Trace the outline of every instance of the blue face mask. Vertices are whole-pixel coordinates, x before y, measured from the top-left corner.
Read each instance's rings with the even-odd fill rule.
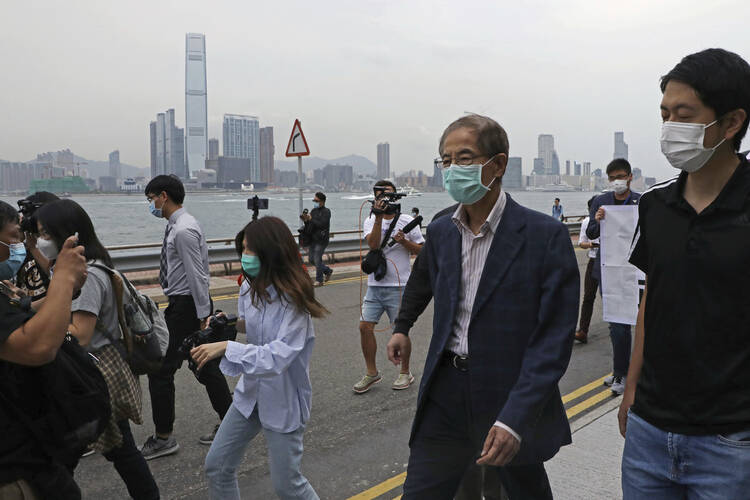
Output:
[[[320,208],[320,203],[318,202],[313,202],[313,208],[315,209]]]
[[[443,182],[446,189],[454,200],[465,205],[471,205],[482,199],[489,190],[496,178],[493,179],[488,186],[484,186],[481,179],[483,167],[493,160],[492,158],[485,163],[473,165],[463,166],[452,164],[449,168],[443,169]]]
[[[26,255],[26,249],[23,243],[16,243],[10,244],[0,241],[0,243],[8,247],[10,254],[7,260],[0,262],[0,280],[8,280],[14,278],[25,261]]]
[[[241,264],[244,272],[249,276],[255,278],[259,273],[261,265],[260,260],[257,256],[254,256],[243,254],[241,258]]]
[[[156,208],[155,206],[155,202],[153,199],[150,203],[149,207],[150,213],[156,217],[161,218],[162,216],[162,208]]]

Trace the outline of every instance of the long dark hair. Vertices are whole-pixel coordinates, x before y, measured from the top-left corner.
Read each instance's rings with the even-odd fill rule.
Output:
[[[245,247],[257,255],[261,264],[258,276],[249,280],[251,296],[254,305],[258,300],[271,301],[270,296],[267,291],[268,285],[273,285],[278,293],[294,304],[299,310],[306,311],[313,317],[320,318],[329,312],[315,297],[311,278],[304,271],[299,251],[291,232],[285,223],[277,217],[265,216],[246,225],[242,232],[244,236],[243,243]]]
[[[77,232],[79,244],[85,247],[84,254],[87,260],[100,260],[109,267],[113,267],[111,257],[96,235],[92,222],[85,210],[73,200],[65,199],[43,205],[35,214],[45,232],[52,238],[59,250],[67,238]]]

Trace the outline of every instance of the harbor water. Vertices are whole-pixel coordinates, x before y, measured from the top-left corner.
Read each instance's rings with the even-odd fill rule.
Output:
[[[105,246],[161,242],[164,232],[164,220],[156,218],[149,213],[148,204],[142,194],[120,195],[74,195],[72,199],[81,205],[92,218],[96,231]],[[251,212],[246,209],[248,192],[187,193],[184,205],[187,210],[198,219],[208,239],[233,237],[251,218]],[[510,191],[511,197],[524,206],[550,215],[554,198],[559,196],[566,216],[586,214],[587,201],[597,193],[589,192],[540,192]],[[360,206],[362,220],[368,216],[370,207],[365,194],[349,193],[328,193],[326,205],[332,212],[331,231],[356,230],[360,223]],[[294,234],[301,223],[298,212],[298,195],[294,193],[275,194],[259,193],[260,197],[269,198],[269,209],[261,211],[260,216],[271,215],[281,218],[287,223]],[[446,192],[433,192],[402,198],[401,203],[403,213],[410,213],[413,206],[417,207],[427,222],[439,211],[455,203]],[[304,206],[311,210],[313,193],[303,193]],[[2,196],[0,198],[16,207],[19,197]]]

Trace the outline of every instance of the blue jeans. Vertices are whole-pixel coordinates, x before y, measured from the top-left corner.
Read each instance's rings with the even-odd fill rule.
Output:
[[[647,422],[634,413],[629,411],[625,444],[622,461],[622,487],[624,500],[647,499],[652,500],[693,499],[707,500],[742,499],[750,497],[750,441],[739,439],[747,438],[750,432],[721,435],[687,435],[665,432]]]
[[[320,500],[318,496],[308,481],[300,472],[300,465],[302,456],[304,426],[290,433],[281,433],[262,428],[256,408],[249,419],[245,418],[233,404],[222,421],[205,460],[205,470],[209,487],[209,497],[213,499],[229,500],[241,498],[237,480],[236,469],[241,462],[248,444],[262,429],[266,439],[269,455],[271,478],[277,496],[282,499]]]
[[[312,243],[309,248],[309,255],[310,261],[316,268],[316,281],[322,283],[324,280],[324,274],[329,274],[333,271],[328,266],[323,263],[323,255],[327,244],[323,242],[318,243]]]
[[[615,323],[609,323],[610,336],[613,350],[613,376],[623,377],[627,375],[631,353],[631,325]]]
[[[395,322],[400,308],[404,287],[392,286],[368,286],[363,302],[360,320],[364,322],[378,323],[383,313],[385,311],[392,325]]]

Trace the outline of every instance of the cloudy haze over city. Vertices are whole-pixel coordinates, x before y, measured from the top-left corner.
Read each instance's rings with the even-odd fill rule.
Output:
[[[41,152],[68,148],[87,159],[106,160],[108,153],[119,149],[121,162],[142,167],[150,166],[149,123],[159,113],[174,107],[177,127],[185,127],[185,33],[205,33],[207,78],[208,137],[221,137],[223,114],[253,115],[275,129],[276,161],[281,160],[295,117],[301,120],[313,155],[329,159],[357,153],[375,161],[377,143],[389,142],[391,170],[397,173],[413,169],[431,172],[440,134],[448,123],[468,110],[498,119],[510,135],[511,155],[523,157],[523,174],[531,173],[540,134],[553,134],[561,165],[567,160],[590,162],[593,168],[603,168],[613,156],[613,132],[623,130],[632,165],[660,179],[674,174],[659,151],[659,78],[685,55],[709,47],[724,47],[750,60],[748,1],[515,2],[377,1],[209,2],[188,0],[177,2],[6,2],[0,36],[4,73],[0,84],[0,159],[26,162]]]

